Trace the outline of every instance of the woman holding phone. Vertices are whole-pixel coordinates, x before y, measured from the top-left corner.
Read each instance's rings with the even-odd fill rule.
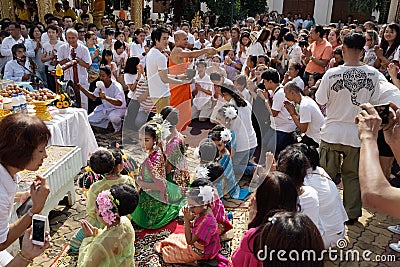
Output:
[[[5,266],[12,258],[6,250],[14,241],[20,237],[23,233],[31,224],[33,215],[38,214],[42,211],[48,195],[50,191],[47,182],[44,178],[37,176],[30,187],[30,191],[24,192],[17,192],[19,176],[17,173],[23,170],[37,171],[47,156],[46,151],[47,143],[51,136],[50,132],[47,127],[39,118],[18,113],[10,115],[4,118],[0,123],[0,265]],[[10,215],[13,210],[14,202],[24,203],[30,196],[32,200],[32,206],[25,215],[14,222],[9,221]]]

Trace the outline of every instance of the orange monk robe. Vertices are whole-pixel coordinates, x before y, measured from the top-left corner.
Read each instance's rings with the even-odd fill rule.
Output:
[[[191,100],[192,96],[191,88],[190,84],[185,84],[181,85],[175,84],[170,84],[170,105],[176,107],[179,112],[179,118],[178,123],[176,127],[178,131],[184,131],[191,122],[192,114]],[[185,59],[185,63],[179,64],[177,65],[172,62],[172,60],[169,60],[169,73],[172,75],[178,75],[185,74],[188,67],[188,59]]]

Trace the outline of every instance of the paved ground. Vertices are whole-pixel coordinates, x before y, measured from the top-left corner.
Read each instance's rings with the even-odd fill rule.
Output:
[[[387,226],[399,224],[400,220],[384,215],[363,209],[363,215],[355,225],[347,227],[347,233],[345,249],[331,255],[337,255],[338,260],[334,261],[329,261],[326,254],[326,266],[400,266],[400,253],[396,253],[388,248],[388,243],[400,241],[400,235],[393,234],[387,230]],[[81,197],[81,191],[76,185],[77,202],[71,207],[67,207],[60,204],[55,210],[50,213],[50,219],[51,233],[53,245],[45,254],[35,260],[34,266],[49,266],[57,256],[70,238],[80,226],[79,220],[85,217],[85,204]],[[102,131],[95,133],[100,146],[105,146],[114,139],[121,143],[121,136]],[[363,252],[370,257],[371,261],[363,261],[357,262],[351,260],[351,255],[356,255],[355,252],[350,255],[349,250],[359,251],[361,259],[363,251],[369,250],[373,253]],[[383,256],[393,255],[397,262],[379,262],[373,261],[377,255]],[[194,170],[196,162],[192,157],[192,153],[188,152],[189,169]]]

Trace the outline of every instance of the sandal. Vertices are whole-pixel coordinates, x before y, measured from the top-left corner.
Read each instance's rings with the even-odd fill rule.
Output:
[[[397,243],[393,243],[389,244],[389,247],[393,250],[400,253],[400,241]]]
[[[400,234],[400,225],[396,225],[394,226],[389,226],[387,229],[392,232],[396,234]]]

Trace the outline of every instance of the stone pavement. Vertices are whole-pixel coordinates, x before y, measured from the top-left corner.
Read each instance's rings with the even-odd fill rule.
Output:
[[[363,214],[358,223],[354,225],[346,227],[347,230],[346,241],[342,244],[345,250],[330,254],[337,257],[337,260],[331,261],[325,253],[325,266],[352,266],[400,266],[400,253],[396,253],[388,247],[388,243],[400,241],[400,235],[396,235],[387,230],[387,226],[400,224],[400,220],[384,215],[363,209]],[[49,214],[52,242],[52,247],[41,256],[36,259],[33,266],[49,266],[59,254],[73,234],[79,229],[80,225],[79,221],[85,217],[85,201],[81,198],[82,192],[76,185],[76,203],[71,207],[63,206],[61,201],[59,206]],[[121,135],[101,131],[95,133],[99,146],[107,146],[110,142],[115,141],[121,143]],[[193,148],[189,148],[188,157],[189,168],[193,171],[197,163],[192,156]],[[394,257],[395,262],[380,262],[374,261],[376,256],[388,257]],[[371,251],[372,254],[365,252],[363,253],[371,259],[371,261],[366,261],[362,260],[362,253],[367,250]],[[360,261],[351,260],[356,256],[358,250],[360,257]],[[137,145],[135,149],[140,149]]]

